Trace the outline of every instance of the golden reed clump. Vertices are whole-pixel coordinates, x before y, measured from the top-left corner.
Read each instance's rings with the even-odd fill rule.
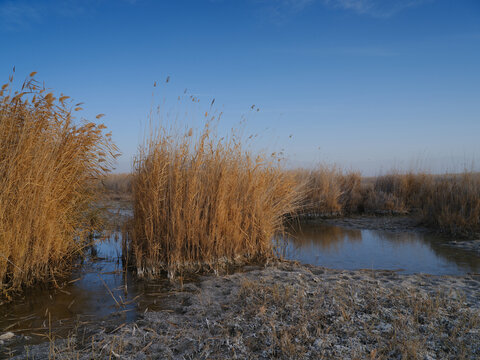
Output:
[[[184,133],[168,131],[163,128],[153,133],[140,151],[134,164],[134,175],[132,183],[134,200],[134,219],[131,231],[131,249],[138,274],[145,276],[153,276],[167,269],[171,277],[184,270],[213,269],[222,264],[239,263],[256,259],[264,259],[272,255],[272,238],[276,232],[283,230],[283,216],[295,212],[300,194],[294,176],[284,171],[276,160],[267,161],[260,157],[253,157],[248,151],[244,151],[240,140],[234,136],[229,139],[219,139],[211,130],[210,122],[198,136],[193,135],[191,130]]]
[[[304,184],[304,194],[300,213],[303,217],[345,214],[358,212],[358,208],[362,202],[361,185],[361,176],[359,172],[345,172],[335,166],[321,165],[311,170],[303,169],[291,170],[299,184]]]
[[[402,174],[397,172],[379,177],[375,180],[374,192],[378,194],[382,193],[387,194],[396,200],[400,207],[416,212],[422,222],[445,232],[456,235],[471,235],[480,232],[480,174],[465,170],[463,173],[438,175],[423,173],[406,173]]]
[[[9,290],[17,290],[22,286],[49,279],[71,263],[72,257],[91,228],[91,205],[95,197],[95,180],[107,172],[116,151],[109,134],[103,135],[104,126],[89,122],[75,123],[67,96],[56,99],[53,94],[44,90],[34,79],[33,72],[23,85],[20,92],[12,93],[13,75],[0,91],[0,287],[3,294],[8,295]],[[81,109],[77,103],[74,111]]]

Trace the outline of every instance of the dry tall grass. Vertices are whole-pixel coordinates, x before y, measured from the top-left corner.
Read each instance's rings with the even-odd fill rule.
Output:
[[[105,192],[108,198],[112,200],[130,200],[132,195],[132,174],[128,173],[120,173],[118,174],[109,174],[102,178],[99,185]]]
[[[198,136],[194,136],[191,130],[185,133],[175,133],[162,128],[149,138],[136,159],[133,182],[134,206],[134,219],[131,244],[136,267],[140,275],[151,276],[168,269],[170,276],[185,268],[196,269],[202,267],[213,268],[222,263],[241,262],[272,255],[272,238],[274,233],[283,229],[283,216],[295,212],[299,195],[298,187],[293,175],[283,171],[277,162],[255,157],[243,149],[241,141],[234,136],[229,139],[218,139],[208,124]]]
[[[394,170],[387,174],[368,180],[362,179],[359,173],[353,172],[345,172],[334,166],[320,166],[313,170],[297,170],[293,171],[298,182],[305,184],[305,197],[303,201],[301,214],[305,216],[332,215],[340,215],[358,213],[389,214],[410,213],[418,217],[421,222],[432,227],[448,233],[460,235],[470,235],[480,232],[480,174],[467,171],[461,174],[452,174],[436,175],[420,172],[416,173],[410,172],[403,173]]]
[[[466,172],[457,176],[448,178],[442,178],[434,182],[434,187],[425,194],[426,199],[421,207],[423,220],[432,225],[451,233],[467,234],[480,232],[480,175]]]
[[[463,174],[455,174],[435,175],[423,173],[408,173],[404,174],[396,173],[377,178],[375,185],[375,193],[384,193],[388,195],[407,210],[417,212],[424,223],[449,233],[466,235],[480,231],[480,175],[466,170]]]
[[[91,227],[91,203],[95,196],[93,182],[107,171],[116,150],[108,135],[101,133],[105,126],[89,122],[75,124],[72,111],[79,110],[79,105],[72,110],[66,95],[56,99],[52,93],[47,93],[33,78],[33,72],[23,85],[20,92],[12,92],[13,75],[0,92],[0,288],[3,293],[54,275],[68,264],[74,251]]]
[[[293,171],[299,184],[305,184],[305,194],[302,205],[302,214],[307,216],[330,215],[336,215],[357,212],[362,201],[361,188],[361,175],[357,172],[344,172],[335,166],[327,166],[319,166],[312,170],[308,170],[302,169]]]
[[[305,196],[302,205],[302,213],[306,215],[314,215],[333,214],[341,212],[341,205],[339,200],[341,195],[340,185],[338,180],[342,173],[335,167],[322,166],[312,170],[300,170],[294,171],[299,184],[305,183]]]

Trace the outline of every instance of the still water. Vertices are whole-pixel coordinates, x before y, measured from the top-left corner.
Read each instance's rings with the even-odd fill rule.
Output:
[[[14,342],[7,347],[0,346],[0,358],[7,353],[14,354],[25,345],[45,341],[52,337],[63,337],[73,334],[88,339],[89,333],[100,327],[109,332],[137,319],[145,311],[175,309],[170,296],[175,289],[167,280],[149,281],[135,281],[133,274],[122,266],[121,255],[122,242],[121,234],[117,232],[91,249],[83,262],[78,265],[70,278],[59,288],[38,287],[27,291],[23,296],[10,303],[0,305],[0,334],[10,330],[17,335]],[[277,251],[285,258],[303,263],[341,269],[388,269],[406,273],[425,273],[441,275],[448,274],[480,273],[480,257],[469,252],[448,247],[445,239],[423,233],[407,232],[393,232],[373,230],[354,230],[323,223],[304,223],[293,227],[291,236],[276,239]]]
[[[446,242],[453,239],[443,238],[438,235],[414,232],[398,232],[375,230],[362,230],[350,229],[324,223],[313,223],[296,224],[291,231],[292,235],[279,238],[277,250],[280,255],[289,260],[296,260],[302,263],[322,266],[331,268],[352,270],[359,269],[380,269],[397,270],[401,273],[424,273],[438,275],[457,275],[480,272],[480,257],[468,251],[449,247]]]
[[[136,281],[132,272],[123,268],[121,258],[122,238],[118,233],[105,240],[99,242],[87,252],[86,258],[77,265],[71,276],[63,282],[59,288],[40,286],[27,290],[21,297],[0,306],[0,334],[8,331],[19,335],[9,348],[0,345],[0,358],[8,353],[10,357],[25,345],[47,341],[51,338],[66,337],[75,334],[87,340],[92,330],[100,328],[108,332],[113,331],[118,327],[137,319],[142,312],[149,310],[161,310],[169,307],[169,294],[174,289],[167,280],[149,281]]]

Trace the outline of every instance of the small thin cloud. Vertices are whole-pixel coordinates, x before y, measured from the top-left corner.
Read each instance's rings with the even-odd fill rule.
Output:
[[[42,14],[41,8],[27,3],[8,1],[0,4],[0,21],[3,27],[9,30],[15,30],[29,25],[29,24],[41,22]]]
[[[424,4],[432,2],[436,0],[261,0],[257,2],[260,4],[263,15],[267,15],[270,19],[279,22],[283,22],[287,20],[292,16],[307,10],[311,6],[315,4],[321,4],[328,8],[338,9],[353,12],[359,15],[363,15],[378,18],[389,18],[406,9],[420,6]]]
[[[341,47],[333,50],[340,54],[353,56],[372,57],[393,57],[398,55],[398,53],[388,49],[382,47],[366,46],[353,46],[349,47]]]
[[[11,31],[17,31],[27,29],[31,26],[41,23],[48,17],[55,17],[66,18],[84,16],[94,12],[103,1],[95,0],[53,0],[49,1],[15,0],[17,1],[8,0],[0,3],[0,29]],[[120,0],[128,5],[135,5],[142,0]],[[107,0],[113,2],[117,0]]]
[[[281,6],[295,12],[301,11],[303,10],[314,2],[316,0],[281,0],[280,2]]]
[[[267,17],[271,20],[278,23],[282,23],[291,17],[291,16],[301,12],[314,3],[317,0],[266,0],[260,1],[261,5],[261,11],[262,15]]]
[[[315,57],[330,57],[332,56],[337,57],[341,56],[354,57],[389,58],[401,55],[397,52],[390,48],[382,46],[360,45],[356,46],[324,47],[319,48],[313,45],[308,47],[290,47],[274,48],[270,50],[277,53],[284,54],[297,55]]]
[[[361,15],[366,15],[379,18],[388,18],[406,9],[420,6],[427,3],[433,2],[435,0],[322,0],[325,5],[331,7],[351,11]]]

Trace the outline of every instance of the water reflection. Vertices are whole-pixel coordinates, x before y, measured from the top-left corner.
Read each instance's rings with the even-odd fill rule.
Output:
[[[167,280],[147,281],[139,281],[134,278],[132,273],[122,267],[121,255],[122,235],[114,232],[112,236],[96,245],[85,260],[79,264],[65,285],[55,289],[42,287],[38,287],[26,291],[23,296],[10,303],[0,306],[0,329],[26,335],[32,338],[21,338],[14,344],[17,350],[27,343],[43,342],[49,334],[62,337],[81,331],[84,338],[86,329],[103,327],[110,331],[123,324],[136,320],[144,310],[171,309],[175,306],[169,296],[172,286]],[[480,257],[467,251],[444,246],[447,240],[437,236],[419,233],[348,229],[323,223],[303,223],[294,225],[291,230],[292,235],[275,238],[277,252],[285,258],[315,265],[341,269],[384,269],[399,270],[406,273],[453,274],[480,273]],[[0,349],[0,358],[10,349]]]
[[[121,249],[122,239],[120,234],[115,234],[109,238],[98,243],[83,262],[78,264],[71,277],[58,288],[39,286],[25,291],[22,297],[4,305],[0,306],[0,328],[4,332],[8,330],[28,337],[19,337],[12,350],[19,349],[25,344],[37,343],[47,340],[47,336],[64,337],[68,336],[74,331],[78,332],[79,325],[85,328],[104,326],[112,329],[123,324],[136,320],[139,314],[146,310],[158,310],[168,307],[168,294],[171,289],[171,284],[166,280],[150,281],[136,281],[132,273],[122,267],[121,256]],[[4,351],[0,351],[1,358]]]
[[[357,242],[362,240],[362,234],[361,230],[343,228],[335,226],[313,226],[305,224],[297,224],[292,227],[290,233],[294,237],[295,241],[291,244],[296,248],[309,247],[314,243],[324,250],[329,251],[336,250],[343,246],[343,242]],[[285,240],[290,240],[289,236],[282,239]],[[322,239],[322,241],[318,241],[318,239]]]
[[[445,245],[449,239],[430,234],[410,232],[396,232],[373,230],[361,230],[349,229],[323,223],[303,223],[293,225],[289,236],[281,236],[276,239],[277,253],[284,258],[310,264],[342,269],[383,269],[398,270],[404,273],[425,273],[442,275],[447,274],[479,273],[480,269],[480,257],[468,251],[453,248]]]

